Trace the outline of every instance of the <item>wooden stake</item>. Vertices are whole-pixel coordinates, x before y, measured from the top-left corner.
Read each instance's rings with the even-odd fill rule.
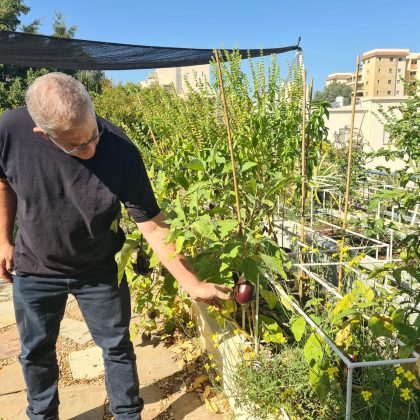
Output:
[[[307,76],[306,73],[306,69],[304,69],[303,74],[303,87],[302,110],[302,133],[301,131],[302,139],[302,144],[301,153],[302,157],[301,174],[301,215],[300,219],[301,225],[300,240],[303,246],[305,243],[305,211],[306,189],[306,132],[305,128],[306,124],[306,103],[307,87],[306,80]],[[304,274],[302,268],[299,271],[299,297],[302,302],[304,292],[303,281]],[[300,253],[300,263],[303,264],[303,249]]]
[[[236,203],[237,216],[239,228],[239,233],[242,234],[242,224],[240,211],[238,186],[236,172],[236,167],[233,148],[233,144],[229,120],[227,105],[224,89],[221,67],[219,58],[219,54],[217,49],[215,49],[214,52],[218,72],[218,76],[220,84],[221,97],[224,109],[225,120],[227,128],[229,146],[232,168],[234,187]]]
[[[346,190],[344,198],[344,208],[342,228],[342,232],[339,257],[338,276],[338,290],[340,294],[343,289],[343,269],[342,265],[343,259],[343,251],[345,243],[346,228],[347,222],[348,204],[349,200],[351,177],[352,156],[353,138],[354,125],[355,117],[355,113],[357,93],[357,89],[359,73],[360,56],[358,54],[356,62],[356,74],[354,86],[351,120],[348,151],[348,162],[347,171]]]

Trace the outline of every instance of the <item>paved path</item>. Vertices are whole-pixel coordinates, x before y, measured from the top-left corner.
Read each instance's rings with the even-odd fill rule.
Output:
[[[103,364],[100,349],[94,344],[75,300],[71,298],[68,303],[66,313],[61,326],[57,349],[61,372],[60,385],[60,419],[91,420],[110,419],[105,403],[106,399],[103,376]],[[176,362],[180,346],[172,348],[156,338],[147,343],[142,343],[139,335],[134,341],[141,386],[141,394],[145,401],[145,407],[142,413],[142,420],[160,419],[211,420],[221,420],[228,417],[210,412],[205,407],[198,392],[186,392],[190,374]],[[12,286],[0,283],[0,420],[15,420],[26,419],[26,388],[17,358],[20,348],[13,310],[12,293]]]

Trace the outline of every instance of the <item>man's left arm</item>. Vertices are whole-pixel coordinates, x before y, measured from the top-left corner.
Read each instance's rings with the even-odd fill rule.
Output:
[[[147,221],[143,222],[137,224],[139,230],[161,262],[177,280],[185,292],[191,296],[194,300],[216,306],[220,308],[221,304],[218,300],[229,300],[232,289],[228,286],[202,282],[196,276],[193,269],[183,254],[176,254],[176,248],[174,243],[167,243],[167,239],[169,234],[169,227],[165,221],[165,217],[163,213],[159,213],[158,215]]]

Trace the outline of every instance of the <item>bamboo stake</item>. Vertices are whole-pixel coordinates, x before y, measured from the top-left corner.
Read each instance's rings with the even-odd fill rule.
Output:
[[[236,168],[233,148],[233,144],[229,120],[227,105],[224,89],[221,67],[219,57],[219,53],[217,49],[215,49],[214,52],[218,72],[218,76],[220,84],[221,97],[224,109],[224,112],[227,129],[229,147],[232,167],[233,178],[235,195],[236,203],[237,216],[239,228],[239,233],[242,234],[242,224],[240,211],[239,200],[239,195],[237,179],[236,172]]]
[[[302,110],[302,147],[301,152],[302,158],[301,173],[302,171],[301,186],[301,225],[300,240],[303,245],[305,244],[305,211],[306,189],[306,132],[305,128],[306,124],[306,102],[307,88],[306,79],[307,77],[306,72],[306,68],[303,71],[303,87]],[[302,302],[304,290],[303,284],[303,280],[304,274],[302,269],[300,269],[299,274],[299,297]],[[303,250],[300,254],[300,263],[303,264]]]
[[[342,265],[343,259],[343,253],[345,237],[346,233],[347,221],[348,206],[350,190],[352,158],[353,136],[355,116],[356,101],[357,95],[357,88],[359,73],[359,67],[360,57],[358,54],[356,62],[356,74],[354,86],[351,120],[348,151],[348,162],[347,171],[346,190],[344,198],[344,208],[342,229],[342,233],[339,257],[338,276],[338,290],[340,294],[343,289],[343,269]]]

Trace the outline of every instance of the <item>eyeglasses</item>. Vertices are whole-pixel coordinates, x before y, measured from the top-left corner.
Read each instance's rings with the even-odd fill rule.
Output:
[[[104,130],[101,130],[98,134],[94,135],[90,140],[80,145],[69,151],[67,150],[63,147],[55,140],[50,136],[48,135],[49,140],[50,140],[65,153],[68,155],[70,155],[80,151],[88,150],[87,149],[90,145],[98,141]]]

